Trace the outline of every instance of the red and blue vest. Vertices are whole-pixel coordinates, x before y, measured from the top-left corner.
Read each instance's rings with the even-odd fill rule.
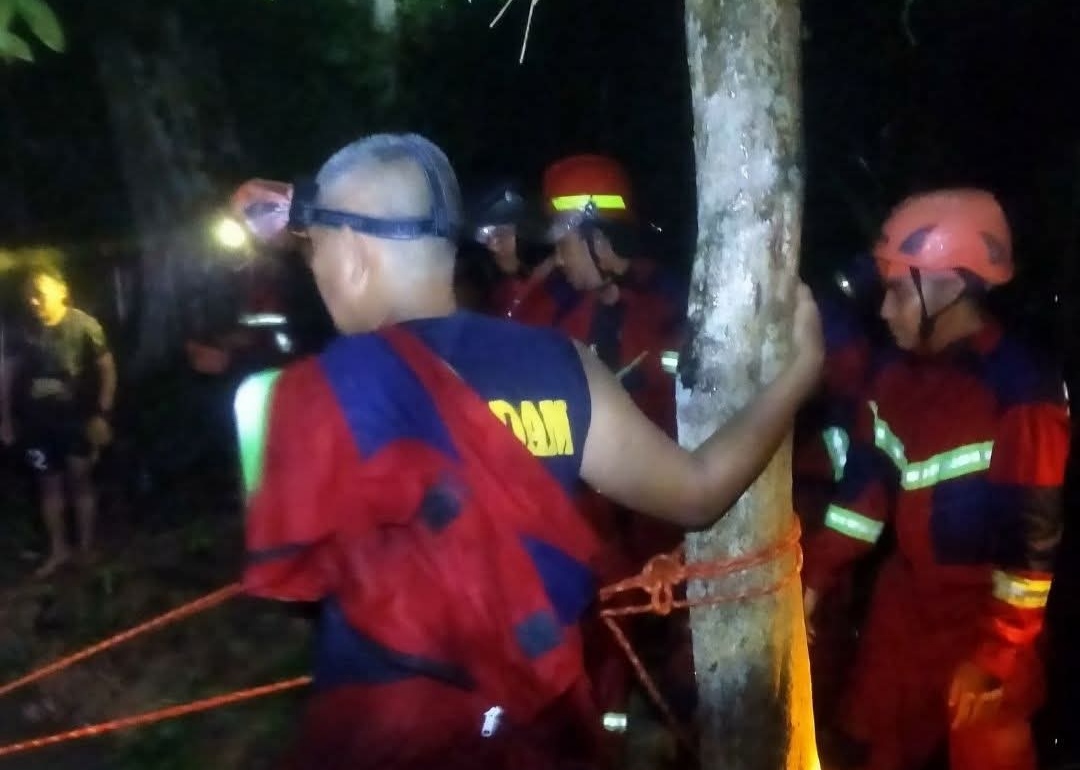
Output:
[[[414,677],[429,677],[458,688],[479,691],[519,722],[532,718],[583,676],[578,622],[594,597],[595,536],[571,504],[591,412],[587,385],[575,347],[556,332],[460,313],[336,340],[322,355],[249,381],[236,397],[241,437],[254,434],[256,450],[245,453],[244,475],[249,487],[246,587],[251,594],[288,601],[318,602],[321,608],[316,644],[315,679],[317,689],[384,684]],[[269,393],[269,420],[245,408]]]

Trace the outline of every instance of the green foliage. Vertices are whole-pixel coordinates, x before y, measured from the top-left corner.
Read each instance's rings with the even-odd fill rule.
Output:
[[[65,47],[65,40],[62,28],[55,14],[45,0],[0,0],[0,59],[7,61],[18,60],[29,62],[34,61],[34,54],[28,39],[35,40],[54,52],[62,52]],[[18,32],[12,31],[13,27],[17,28]]]
[[[29,46],[25,40],[5,29],[0,31],[0,56],[6,59],[15,59],[25,61],[33,61],[33,54]]]

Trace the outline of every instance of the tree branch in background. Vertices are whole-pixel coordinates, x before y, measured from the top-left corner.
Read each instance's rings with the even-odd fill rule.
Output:
[[[519,60],[519,64],[523,63],[524,59],[531,27],[534,11],[540,0],[530,0],[528,16]],[[515,0],[507,0],[490,24],[488,28],[494,28]]]
[[[917,47],[918,43],[911,26],[911,11],[917,0],[905,0],[901,15],[902,25],[906,36],[912,47]]]

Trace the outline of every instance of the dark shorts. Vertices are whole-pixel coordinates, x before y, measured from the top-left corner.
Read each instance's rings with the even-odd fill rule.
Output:
[[[86,420],[66,420],[47,423],[40,423],[26,426],[22,442],[25,460],[31,470],[38,474],[44,475],[65,472],[69,458],[89,458],[92,454],[92,447],[86,436]]]

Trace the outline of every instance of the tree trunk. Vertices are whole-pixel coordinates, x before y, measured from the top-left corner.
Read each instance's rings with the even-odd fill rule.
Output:
[[[379,109],[384,116],[393,115],[399,101],[400,79],[400,24],[398,0],[374,0],[373,9],[373,24],[376,34],[380,36],[380,55],[374,63],[378,86],[377,88]]]
[[[225,192],[214,181],[240,154],[213,53],[193,42],[176,13],[168,12],[149,28],[157,39],[148,42],[132,32],[114,31],[103,34],[96,46],[98,72],[107,100],[112,131],[117,145],[142,255],[138,355],[139,364],[150,365],[176,349],[186,334],[207,324],[219,290],[228,283],[220,278],[228,266],[207,237],[209,210],[224,201]]]
[[[681,371],[678,398],[679,435],[684,446],[695,447],[781,370],[788,357],[801,220],[799,49],[800,21],[798,0],[686,0],[686,23],[694,114],[698,201],[698,245],[688,309],[692,335]],[[699,695],[698,719],[703,770],[809,770],[817,767],[806,642],[798,580],[766,598],[694,608],[691,618]],[[756,483],[713,529],[687,538],[690,561],[725,560],[769,549],[781,541],[792,525],[790,446],[785,445]],[[779,582],[795,568],[793,553],[735,577],[691,583],[690,599],[747,591]]]

